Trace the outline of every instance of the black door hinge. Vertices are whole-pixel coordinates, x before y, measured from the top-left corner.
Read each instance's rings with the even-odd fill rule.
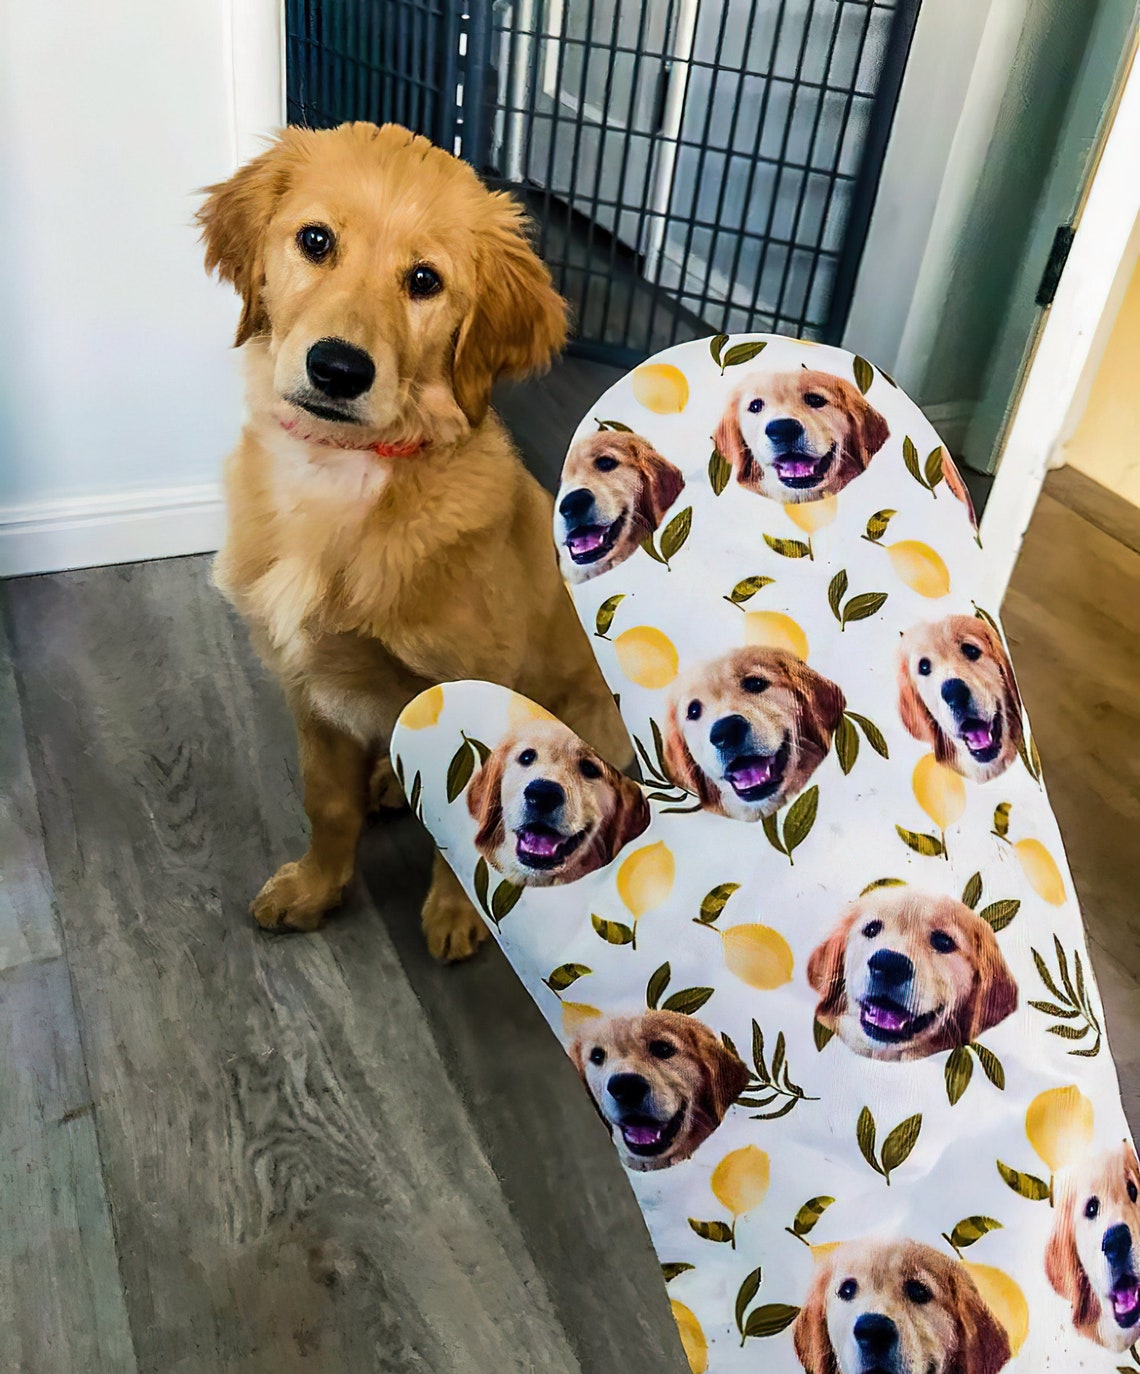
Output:
[[[1068,224],[1057,227],[1051,250],[1036,295],[1036,305],[1046,307],[1052,304],[1073,243],[1075,231],[1073,226]]]

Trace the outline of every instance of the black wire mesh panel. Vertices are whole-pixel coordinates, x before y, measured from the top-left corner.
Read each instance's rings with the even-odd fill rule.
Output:
[[[849,307],[919,0],[496,0],[287,0],[289,118],[317,125],[354,118],[397,119],[469,159],[486,178],[524,198],[539,224],[540,249],[577,314],[577,351],[628,363],[673,342],[705,333],[773,330],[837,342]]]

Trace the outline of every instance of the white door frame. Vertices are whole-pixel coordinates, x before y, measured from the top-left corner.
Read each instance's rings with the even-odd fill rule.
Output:
[[[1098,162],[1079,215],[1074,240],[1055,298],[1045,319],[1016,404],[981,523],[989,604],[1000,605],[1012,575],[1020,548],[1049,468],[1059,465],[1060,450],[1078,423],[1121,302],[1140,253],[1140,178],[1137,174],[1137,151],[1140,147],[1140,65],[1134,48],[1131,65],[1106,131]]]

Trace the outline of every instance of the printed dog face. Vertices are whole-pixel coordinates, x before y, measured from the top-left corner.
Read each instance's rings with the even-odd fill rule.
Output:
[[[628,1170],[645,1171],[667,1168],[689,1157],[722,1122],[724,1115],[749,1081],[749,1071],[707,1026],[689,1016],[670,1011],[651,1010],[639,1015],[598,1019],[587,1024],[569,1052]]]
[[[799,503],[833,495],[862,473],[890,436],[887,423],[851,382],[824,372],[803,369],[777,373],[755,373],[746,378],[730,399],[714,438],[719,450],[731,465],[738,482],[747,489],[783,503]]]
[[[518,885],[541,886],[570,882],[609,863],[623,846],[647,828],[650,818],[649,806],[639,787],[616,771],[559,721],[532,721],[499,744],[468,786],[468,810],[480,825],[474,842],[486,861]]]
[[[1126,1142],[1105,1153],[1094,1156],[1065,1172],[1053,1229],[1046,1253],[1046,1271],[1054,1290],[1071,1302],[1074,1327],[1086,1337],[1120,1354],[1140,1339],[1140,1164],[1133,1146]]]
[[[843,1244],[820,1261],[794,1327],[795,1349],[807,1374],[997,1374],[1011,1359],[1008,1337],[984,1303],[964,1265],[925,1244],[907,1239],[866,1239]]]
[[[667,710],[663,757],[672,780],[697,795],[705,809],[740,820],[755,821],[774,812],[801,790],[826,755],[846,704],[841,689],[786,651],[747,646],[683,674],[674,687]]]
[[[605,430],[577,442],[566,459],[556,505],[556,536],[563,576],[570,583],[581,583],[617,565],[634,553],[642,541],[657,530],[664,515],[682,491],[685,481],[680,471],[637,434]]]
[[[1014,1012],[1018,999],[1017,988],[990,925],[958,900],[895,888],[871,891],[851,906],[829,938],[814,950],[808,963],[808,983],[821,995],[815,1017],[859,1055],[883,1060],[908,1061],[967,1044]]]
[[[931,746],[939,762],[976,781],[985,782],[1000,775],[1015,760],[1022,738],[1021,701],[1007,654],[997,633],[983,620],[967,615],[953,615],[939,621],[915,625],[902,636],[899,651],[899,710],[904,725],[915,738]]]

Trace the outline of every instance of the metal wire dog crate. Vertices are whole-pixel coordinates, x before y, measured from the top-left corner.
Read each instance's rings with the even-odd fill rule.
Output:
[[[577,316],[576,351],[625,365],[673,342],[707,333],[773,330],[838,342],[849,307],[920,0],[286,0],[288,118],[322,128],[350,119],[400,122],[469,160],[490,184],[510,190],[526,202],[538,224],[540,249]]]

